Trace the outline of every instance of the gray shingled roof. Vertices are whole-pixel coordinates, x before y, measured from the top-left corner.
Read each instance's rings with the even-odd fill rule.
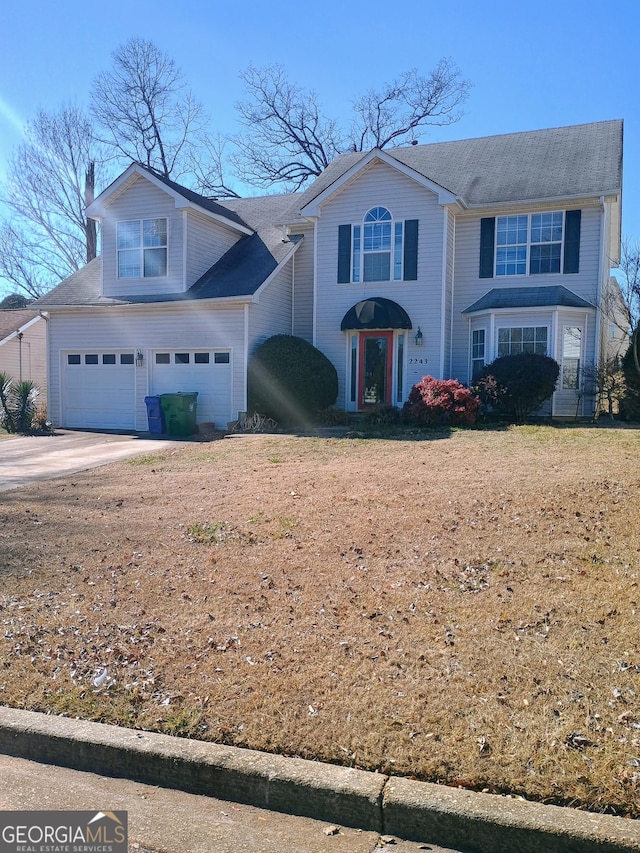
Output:
[[[385,149],[385,153],[458,196],[470,207],[504,203],[547,199],[587,197],[620,191],[622,183],[622,157],[623,123],[621,119],[586,124],[447,142]],[[299,210],[326,189],[367,154],[359,152],[339,156],[329,167],[294,203],[292,210]]]
[[[621,190],[623,121],[612,120],[587,124],[449,142],[385,149],[386,154],[458,196],[469,207],[549,199],[591,197]],[[296,221],[300,209],[328,188],[352,167],[368,156],[368,152],[350,152],[339,156],[303,193],[240,199],[209,200],[167,179],[155,177],[193,203],[254,230],[253,235],[242,238],[184,294],[110,299],[101,296],[101,260],[97,259],[67,279],[38,302],[38,307],[152,302],[252,295],[292,248],[291,244],[282,242],[281,223]]]
[[[595,306],[562,285],[550,286],[516,287],[493,288],[461,313],[469,313],[506,308],[542,307],[559,306],[587,308],[593,309]]]
[[[26,307],[25,309],[0,309],[0,342],[7,337],[18,330],[37,316],[39,312]]]
[[[142,164],[137,164],[159,181],[189,201],[211,212],[219,215],[246,227],[248,224],[235,212],[226,205],[215,199],[205,197],[169,179],[159,175]]]
[[[228,200],[230,214],[254,229],[254,234],[239,239],[186,293],[137,295],[108,298],[101,295],[102,258],[97,258],[69,277],[37,302],[38,307],[111,305],[118,304],[145,304],[163,302],[179,302],[206,298],[245,297],[253,295],[301,238],[294,238],[289,242],[282,242],[282,213],[290,206],[290,195],[279,195],[257,198]]]

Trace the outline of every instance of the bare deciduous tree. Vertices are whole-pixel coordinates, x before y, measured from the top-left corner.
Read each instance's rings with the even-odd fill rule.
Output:
[[[232,160],[241,179],[247,183],[266,188],[279,184],[288,189],[298,190],[310,177],[319,175],[344,148],[344,142],[336,123],[322,116],[316,92],[306,92],[288,81],[283,66],[271,65],[261,69],[251,66],[241,74],[248,94],[248,99],[236,105],[246,131],[234,139],[237,151]]]
[[[470,86],[450,59],[441,59],[427,77],[412,69],[378,91],[371,90],[354,101],[355,117],[349,129],[340,128],[338,122],[323,115],[316,93],[308,92],[289,82],[281,65],[271,65],[259,70],[251,66],[241,75],[249,97],[237,107],[245,131],[234,139],[237,151],[232,160],[242,181],[265,189],[281,184],[286,190],[297,190],[310,179],[320,174],[338,154],[349,150],[360,151],[417,141],[419,129],[432,125],[447,125],[459,120]]]
[[[182,73],[171,58],[149,41],[139,38],[132,38],[113,53],[111,67],[97,76],[91,94],[92,112],[103,132],[101,140],[113,149],[127,167],[131,161],[139,162],[162,176],[178,179],[188,171],[190,155],[194,147],[201,139],[206,120],[203,108],[186,87]]]
[[[392,82],[384,85],[379,91],[371,90],[355,101],[354,108],[358,119],[351,125],[352,147],[356,150],[367,150],[375,147],[383,148],[392,143],[400,144],[417,140],[419,130],[427,126],[446,126],[459,121],[462,116],[462,106],[468,95],[470,88],[469,82],[461,78],[460,72],[451,59],[442,58],[428,76],[421,76],[415,68],[408,71]]]
[[[615,323],[621,330],[630,335],[632,349],[636,371],[640,377],[640,360],[638,356],[638,341],[640,334],[640,242],[626,238],[622,241],[618,280],[619,292],[615,297],[616,304],[611,304],[611,296],[605,298],[604,310],[611,322]]]
[[[227,168],[226,161],[226,152],[227,140],[219,133],[217,136],[204,138],[197,151],[193,151],[190,156],[190,171],[194,178],[195,185],[201,194],[218,198],[236,198],[240,197],[239,193],[228,184],[225,174]]]
[[[3,200],[9,212],[0,226],[0,274],[21,292],[36,298],[96,255],[95,224],[88,221],[85,215],[85,197],[90,181],[95,181],[95,164],[99,152],[94,142],[90,121],[80,109],[74,106],[66,106],[56,113],[39,112],[26,129],[25,140],[17,149],[9,165],[8,174],[3,190]]]

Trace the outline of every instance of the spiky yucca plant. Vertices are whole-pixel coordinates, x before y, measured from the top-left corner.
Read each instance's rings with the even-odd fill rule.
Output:
[[[8,433],[25,432],[29,431],[32,427],[36,411],[36,402],[39,395],[39,389],[32,381],[28,380],[15,381],[9,374],[0,372],[0,424]]]

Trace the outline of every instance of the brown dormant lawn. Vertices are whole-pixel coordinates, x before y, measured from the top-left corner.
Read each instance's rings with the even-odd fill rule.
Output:
[[[9,705],[182,735],[557,803],[640,817],[640,430],[622,428],[529,426],[502,430],[428,433],[412,440],[247,435],[179,445],[175,449],[2,494],[0,506],[0,701]]]

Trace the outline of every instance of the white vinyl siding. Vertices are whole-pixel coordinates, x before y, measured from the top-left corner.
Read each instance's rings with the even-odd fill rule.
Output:
[[[50,321],[50,419],[57,425],[64,423],[63,400],[64,373],[62,369],[63,355],[69,352],[142,351],[144,360],[143,365],[134,367],[133,428],[144,432],[148,426],[146,406],[143,398],[150,394],[150,373],[153,355],[157,350],[174,351],[228,351],[232,353],[231,372],[231,419],[237,418],[237,412],[243,410],[245,402],[244,385],[245,368],[244,359],[244,305],[217,305],[213,308],[201,302],[194,311],[194,302],[181,305],[145,306],[125,309],[111,306],[98,310],[52,311]],[[106,411],[110,401],[107,395],[102,401]],[[175,391],[190,389],[176,387]],[[199,422],[207,419],[199,416]]]
[[[336,367],[339,379],[339,395],[337,405],[349,408],[350,404],[346,373],[350,355],[348,338],[339,328],[343,317],[354,304],[369,297],[384,296],[398,303],[410,316],[414,328],[405,335],[405,354],[407,365],[404,380],[406,390],[425,374],[425,358],[431,370],[439,371],[441,349],[442,320],[443,208],[439,206],[436,195],[386,164],[378,163],[368,169],[323,205],[316,232],[317,243],[316,314],[315,342]],[[418,281],[337,283],[338,227],[345,223],[361,222],[366,213],[376,205],[387,207],[395,221],[419,219],[418,244]],[[424,345],[417,351],[413,340],[419,325],[424,335]]]
[[[290,259],[287,265],[280,270],[258,294],[257,301],[251,307],[249,322],[249,339],[252,343],[252,350],[268,338],[276,334],[292,334],[292,279],[293,259]]]
[[[518,286],[516,280],[510,277],[479,278],[480,230],[480,215],[464,213],[456,217],[455,286],[453,297],[453,327],[451,376],[465,382],[470,380],[470,351],[469,319],[476,320],[461,312],[494,288]],[[592,304],[598,299],[598,281],[601,273],[600,254],[600,239],[601,211],[591,200],[572,200],[571,208],[582,209],[581,228],[580,268],[578,273],[570,275],[548,274],[544,276],[527,276],[520,280],[523,286],[562,285]],[[513,325],[536,325],[526,313],[513,320]],[[584,358],[591,360],[595,359],[594,340],[589,340]],[[522,212],[514,209],[501,211],[499,215]],[[558,209],[557,202],[546,207],[550,212]],[[544,211],[546,206],[538,204],[534,207],[536,212]],[[547,312],[543,324],[549,325],[551,312]]]
[[[194,211],[186,210],[186,285],[187,289],[191,286],[221,258],[234,244],[241,237],[238,233],[207,217]]]
[[[184,291],[183,256],[183,223],[181,211],[175,209],[174,199],[142,177],[138,177],[108,206],[109,214],[103,222],[102,234],[103,287],[105,296],[115,297],[139,294],[164,294]],[[167,229],[167,276],[148,278],[118,278],[117,222],[154,219],[166,219]]]
[[[314,252],[314,230],[310,227],[304,230],[296,228],[295,233],[303,233],[304,237],[302,243],[297,250],[293,261],[294,269],[293,304],[293,333],[313,344],[313,322],[314,272],[313,268]]]

